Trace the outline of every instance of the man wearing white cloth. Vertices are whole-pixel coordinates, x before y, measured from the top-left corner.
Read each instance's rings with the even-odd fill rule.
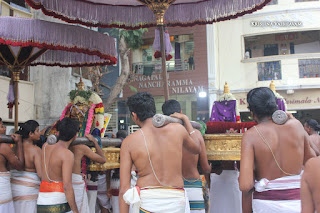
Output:
[[[16,143],[18,157],[15,155],[11,148],[9,144],[0,143],[0,198],[0,212],[9,213],[15,213],[15,211],[13,203],[10,180],[10,172],[8,171],[7,164],[9,163],[10,166],[18,170],[23,170],[24,164],[24,157],[23,153],[22,140],[20,136],[16,134],[13,134],[12,137]],[[1,132],[2,135],[5,132]]]
[[[133,120],[141,129],[130,135],[124,140],[121,147],[120,159],[120,193],[119,197],[120,207],[120,213],[129,213],[129,204],[133,204],[133,213],[141,212],[170,213],[184,213],[189,207],[186,202],[186,195],[183,188],[182,169],[182,148],[184,147],[195,154],[199,154],[201,150],[199,142],[195,136],[190,122],[187,116],[177,113],[174,116],[183,120],[185,128],[179,124],[169,124],[161,128],[154,127],[152,123],[152,118],[156,112],[154,100],[151,94],[145,93],[137,93],[129,98],[127,103]],[[131,170],[133,163],[138,171],[139,177],[136,187],[130,189]]]
[[[21,127],[18,132],[21,136],[23,141],[23,148],[24,152],[25,164],[24,171],[11,170],[11,182],[12,194],[16,213],[22,213],[26,212],[31,213],[37,213],[37,200],[39,192],[41,173],[41,149],[37,146],[35,144],[36,141],[40,140],[40,136],[39,125],[37,121],[33,120],[30,120],[19,126]]]
[[[291,115],[284,125],[278,125],[272,121],[272,115],[277,109],[276,98],[273,92],[269,88],[264,87],[251,90],[247,95],[248,107],[254,120],[259,124],[250,129],[244,134],[242,139],[241,154],[240,177],[239,179],[240,189],[243,193],[242,206],[244,213],[252,212],[257,213],[271,212],[284,213],[301,212],[300,189],[300,176],[304,164],[309,158],[313,157],[310,148],[307,134],[304,130],[302,124]]]
[[[37,211],[37,200],[39,192],[40,182],[41,182],[39,176],[34,172],[21,171],[11,170],[11,185],[14,203],[16,213],[21,213],[25,212],[36,213]]]
[[[85,184],[82,177],[81,172],[81,160],[84,155],[93,161],[94,161],[102,164],[106,162],[106,160],[103,152],[98,143],[97,139],[96,139],[91,135],[86,135],[86,136],[95,146],[96,152],[98,153],[94,153],[88,146],[84,145],[78,145],[72,146],[69,148],[74,154],[74,164],[72,174],[72,182],[75,195],[75,197],[78,209],[80,213],[88,213],[89,211],[88,197],[87,194]]]
[[[224,165],[222,173],[220,175],[213,173],[210,176],[211,181],[210,194],[210,203],[209,207],[210,209],[210,213],[242,213],[241,204],[241,199],[242,195],[239,189],[238,176],[239,178],[239,172],[235,170],[230,170],[235,166],[229,165],[235,163],[227,161],[228,162],[223,162]]]
[[[194,130],[197,137],[201,145],[201,153],[198,155],[193,154],[184,148],[183,150],[182,167],[182,171],[184,182],[184,187],[187,192],[188,197],[190,206],[191,213],[205,213],[205,207],[203,191],[203,182],[200,176],[198,169],[198,164],[200,165],[201,171],[205,174],[209,174],[211,171],[211,166],[208,162],[205,144],[201,132],[198,130]],[[180,103],[175,100],[167,100],[162,106],[162,110],[163,114],[169,116],[176,112],[180,113],[182,112]]]
[[[71,143],[76,139],[79,129],[79,124],[77,121],[70,118],[65,118],[57,123],[57,129],[59,133],[59,141],[53,145],[49,145],[46,142],[43,146],[41,159],[42,173],[42,180],[40,187],[37,203],[37,213],[64,213],[68,212],[79,213],[78,208],[76,204],[74,192],[72,185],[72,172],[74,164],[74,154],[68,149]]]

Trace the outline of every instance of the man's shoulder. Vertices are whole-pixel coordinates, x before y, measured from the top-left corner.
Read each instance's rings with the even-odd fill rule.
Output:
[[[63,158],[61,159],[69,158],[74,156],[73,152],[67,148],[63,147],[59,147],[58,149],[52,150],[53,151],[52,155],[58,157]]]
[[[0,154],[6,154],[14,151],[12,149],[10,145],[11,144],[2,143],[0,143]]]
[[[182,125],[178,123],[170,123],[165,126],[166,130],[173,132],[182,131],[186,131],[185,127]]]
[[[312,172],[315,168],[319,168],[320,166],[320,156],[317,157],[316,157],[309,159],[306,163],[305,167],[305,171],[310,172]]]

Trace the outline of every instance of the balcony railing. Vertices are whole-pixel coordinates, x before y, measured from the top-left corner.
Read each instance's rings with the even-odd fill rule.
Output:
[[[161,60],[157,61],[143,62],[132,63],[132,68],[136,74],[139,74],[150,75],[153,73],[161,73],[162,69],[162,67]],[[184,71],[193,70],[194,68],[194,64],[190,64],[189,65],[188,60],[182,59],[178,59],[174,60],[168,61],[166,63],[168,73],[169,72],[173,72]]]

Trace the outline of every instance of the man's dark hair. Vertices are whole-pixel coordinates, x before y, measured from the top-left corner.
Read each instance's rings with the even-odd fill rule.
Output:
[[[137,114],[137,116],[141,122],[145,121],[146,119],[151,118],[156,114],[156,109],[154,99],[150,93],[146,92],[141,92],[137,93],[128,98],[127,105],[128,106],[131,113],[133,112]]]
[[[2,118],[0,116],[0,122],[2,122]]]
[[[320,130],[320,126],[317,121],[313,119],[310,119],[306,121],[307,125],[311,128],[316,131],[319,131]]]
[[[29,138],[30,131],[32,133],[34,133],[37,127],[39,127],[39,123],[37,121],[33,120],[28,120],[28,121],[21,125],[18,132],[17,133],[21,135],[22,139],[26,139]]]
[[[274,112],[278,109],[276,98],[273,91],[269,88],[265,87],[258,87],[260,88],[255,88],[249,91],[247,95],[248,108],[259,120],[264,118],[267,117],[271,117]]]
[[[176,113],[174,112],[180,113],[181,111],[181,107],[179,102],[175,100],[172,99],[167,101],[162,105],[162,111],[164,115],[171,116],[169,115]]]
[[[79,129],[79,122],[76,120],[66,117],[57,123],[57,130],[59,133],[58,140],[67,141],[69,141],[78,133]]]
[[[127,136],[127,132],[124,130],[119,130],[116,134],[116,138],[118,138],[125,139]]]

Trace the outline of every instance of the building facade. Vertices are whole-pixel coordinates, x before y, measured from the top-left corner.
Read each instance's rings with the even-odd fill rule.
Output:
[[[34,118],[34,108],[35,104],[34,97],[34,86],[33,82],[30,82],[29,75],[29,68],[25,68],[22,72],[20,77],[19,88],[19,123],[21,123]],[[7,127],[7,134],[11,133],[13,129],[14,117],[14,111],[11,117],[10,115],[7,103],[7,97],[9,90],[9,86],[11,77],[11,73],[8,67],[0,65],[0,100],[2,100],[0,103],[0,116],[3,120]],[[0,16],[10,16],[26,18],[32,18],[33,15],[29,9],[24,3],[16,4],[12,1],[2,0],[0,3]]]
[[[261,10],[230,21],[220,22],[213,25],[207,25],[208,48],[210,57],[214,60],[208,63],[209,71],[209,82],[210,106],[222,94],[225,81],[229,84],[231,91],[238,101],[243,120],[249,115],[247,108],[246,95],[249,90],[256,87],[269,86],[271,80],[274,80],[277,92],[286,99],[288,110],[293,111],[296,117],[302,121],[312,118],[319,120],[320,118],[320,39],[320,23],[316,21],[320,18],[320,2],[317,0],[313,1],[307,0],[274,0]]]
[[[173,48],[171,53],[172,58],[166,62],[168,75],[169,98],[174,99],[180,102],[182,108],[182,112],[186,114],[191,120],[201,120],[206,121],[209,115],[207,98],[208,86],[207,51],[206,26],[195,26],[193,27],[180,27],[168,28],[170,41]],[[144,43],[139,49],[132,52],[132,70],[134,74],[130,82],[124,87],[123,94],[123,101],[136,92],[150,92],[154,97],[156,105],[157,113],[162,113],[161,107],[164,102],[164,93],[162,73],[161,62],[161,58],[156,59],[154,56],[155,52],[153,45],[155,34],[155,29],[150,29],[144,36]],[[118,116],[121,123],[128,123],[130,119],[129,113],[125,111]]]

